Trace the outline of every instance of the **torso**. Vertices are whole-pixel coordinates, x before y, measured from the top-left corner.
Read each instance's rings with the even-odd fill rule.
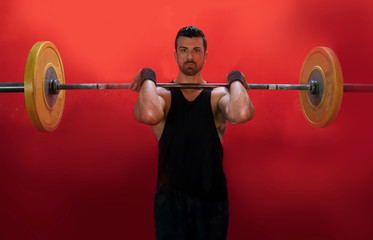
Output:
[[[217,132],[221,140],[226,128],[227,122],[222,111],[218,108],[218,103],[221,98],[228,93],[227,89],[223,87],[219,87],[221,88],[216,88],[212,90],[211,95],[211,106],[213,113]],[[157,90],[159,96],[162,97],[165,103],[164,110],[164,117],[159,124],[153,126],[153,132],[158,140],[159,140],[163,132],[166,121],[171,104],[171,92],[164,88],[159,87]],[[181,89],[185,99],[191,102],[195,100],[199,95],[203,91],[200,89]]]

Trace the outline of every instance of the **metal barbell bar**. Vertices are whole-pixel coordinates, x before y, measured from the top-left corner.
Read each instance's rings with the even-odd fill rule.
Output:
[[[50,79],[51,89],[64,90],[94,90],[117,89],[129,89],[130,83],[87,83],[65,84],[56,83],[51,80]],[[312,80],[310,84],[248,84],[249,90],[304,90],[311,91],[311,93],[317,93],[317,82],[312,83]],[[200,84],[182,83],[157,83],[157,87],[172,88],[192,89],[205,88],[228,87],[228,84],[224,83],[204,83]],[[373,84],[344,84],[343,86],[344,92],[373,92]],[[0,92],[24,92],[24,82],[8,82],[6,83],[0,83]],[[58,93],[52,90],[51,93],[55,94]]]
[[[24,92],[27,111],[31,121],[35,127],[42,132],[50,132],[55,130],[58,126],[62,117],[64,106],[65,92],[60,90],[89,89],[129,89],[130,83],[87,83],[65,84],[64,72],[60,55],[54,44],[50,42],[38,42],[32,47],[27,60],[25,71],[24,83],[19,82],[9,83],[0,83],[0,92]],[[324,47],[316,47],[309,53],[304,62],[301,71],[299,84],[248,84],[247,88],[254,90],[299,90],[301,109],[306,120],[312,127],[325,127],[334,121],[339,111],[342,101],[343,92],[373,92],[373,84],[344,84],[341,67],[337,57],[331,49]],[[157,86],[167,88],[204,88],[227,87],[228,83],[179,84],[181,83],[158,83]]]
[[[129,89],[130,83],[87,83],[65,84],[61,84],[54,80],[50,80],[50,86],[52,94],[56,94],[58,90],[93,90],[116,89]],[[314,92],[315,86],[311,83],[309,84],[248,84],[249,89],[254,90],[309,90]],[[228,87],[228,84],[224,83],[203,83],[199,84],[185,83],[157,83],[156,87],[173,88],[192,89],[205,88]],[[24,92],[24,83],[0,83],[0,92]]]
[[[0,83],[0,92],[24,92],[24,83],[22,82],[9,82],[5,83]]]

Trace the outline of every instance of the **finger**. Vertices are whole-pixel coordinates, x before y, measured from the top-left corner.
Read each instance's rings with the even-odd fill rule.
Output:
[[[242,73],[241,72],[242,76],[244,85],[245,88],[249,90],[250,88],[248,84],[247,83],[245,75]]]
[[[137,82],[134,84],[134,91],[139,92],[141,88],[140,84]]]

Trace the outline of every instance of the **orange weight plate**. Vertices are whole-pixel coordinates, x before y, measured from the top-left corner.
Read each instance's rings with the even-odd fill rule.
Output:
[[[65,83],[63,66],[59,52],[53,43],[49,42],[37,42],[32,48],[28,57],[25,70],[24,83],[24,91],[27,111],[32,123],[36,129],[42,132],[53,132],[58,126],[62,117],[65,99],[65,91],[62,91],[58,94],[51,94],[49,90],[49,80],[53,79],[57,79],[61,84]]]
[[[341,67],[338,59],[335,53],[330,49],[326,47],[317,47],[312,49],[304,61],[300,76],[300,84],[308,84],[312,81],[318,82],[319,92],[314,94],[309,91],[300,91],[300,102],[303,114],[308,123],[312,126],[318,128],[325,127],[332,123],[337,116],[342,102],[343,90],[343,77]]]

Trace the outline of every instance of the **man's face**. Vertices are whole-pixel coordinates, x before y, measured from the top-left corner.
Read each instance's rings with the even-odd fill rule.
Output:
[[[192,38],[180,36],[177,41],[177,48],[175,52],[175,59],[179,67],[180,71],[182,71],[185,75],[189,76],[193,76],[200,72],[206,60],[207,56],[207,51],[205,54],[204,50],[203,41],[202,37],[192,37]]]

